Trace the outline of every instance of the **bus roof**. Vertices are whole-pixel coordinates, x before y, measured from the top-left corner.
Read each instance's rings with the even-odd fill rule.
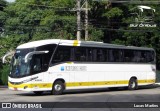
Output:
[[[48,39],[46,40],[42,40],[34,41],[22,44],[17,47],[17,49],[21,49],[30,48],[34,48],[45,45],[50,44],[58,44],[60,40],[61,39]]]
[[[17,49],[33,48],[39,47],[40,46],[52,44],[56,44],[70,46],[82,46],[91,47],[95,47],[110,48],[123,49],[127,49],[142,50],[154,50],[153,48],[139,47],[132,46],[118,45],[105,43],[101,42],[89,41],[83,41],[73,40],[69,40],[53,39],[49,39],[45,40],[40,40],[26,43],[18,46]]]

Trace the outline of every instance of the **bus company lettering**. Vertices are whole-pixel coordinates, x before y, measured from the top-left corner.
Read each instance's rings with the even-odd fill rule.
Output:
[[[40,104],[27,104],[29,103],[26,104],[14,103],[13,102],[11,106],[13,106],[10,108],[21,108],[19,109],[24,108],[42,108],[42,105]]]
[[[157,27],[157,24],[150,24],[142,23],[140,24],[130,24],[129,28],[130,27]]]
[[[65,66],[64,69],[64,71],[87,71],[87,67],[85,66]]]

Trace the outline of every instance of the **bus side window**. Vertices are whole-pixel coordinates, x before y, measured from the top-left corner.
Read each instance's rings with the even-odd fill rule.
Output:
[[[86,61],[86,48],[82,47],[75,47],[75,61]]]
[[[146,62],[154,62],[154,52],[152,51],[146,51]]]
[[[105,57],[105,50],[97,48],[93,48],[95,49],[92,49],[92,58],[93,60],[91,61],[96,62],[105,62],[106,58]]]
[[[133,56],[132,62],[140,62],[141,58],[141,52],[139,51],[134,51],[133,54],[134,58]]]
[[[122,62],[123,60],[123,55],[122,50],[117,49],[113,49],[112,54],[112,55],[114,59],[113,63],[114,62]]]
[[[33,55],[31,63],[31,68],[32,74],[34,74],[38,73],[42,71],[42,55]]]
[[[114,62],[113,50],[109,49],[108,52],[108,62]]]
[[[42,66],[41,71],[47,71],[48,69],[50,60],[54,50],[56,46],[55,44],[48,44],[50,45],[45,45],[41,46],[36,49],[38,51],[50,51],[48,53],[44,54],[41,55],[41,62]]]
[[[124,62],[131,62],[135,61],[134,58],[134,56],[132,55],[134,55],[132,50],[124,50]]]
[[[55,53],[53,62],[55,63],[60,62],[62,61],[63,55],[61,51],[62,50],[57,50],[59,51],[55,51],[57,52]]]
[[[100,62],[104,62],[105,60],[104,54],[104,50],[100,49],[98,49],[97,52],[97,61]]]
[[[76,47],[75,50],[75,61],[81,61],[85,62],[83,61],[88,62],[97,62],[104,61],[104,56],[102,51],[99,51],[102,49],[99,50],[96,48],[80,47]]]
[[[141,54],[141,58],[140,62],[144,62],[142,63],[146,62],[146,55],[145,51],[142,51]]]
[[[70,51],[70,61],[75,61],[75,49],[72,47]]]
[[[56,63],[60,62],[69,61],[71,60],[71,50],[70,49],[72,48],[64,46],[59,46],[56,52],[55,53],[55,54],[52,61],[53,64]]]
[[[87,57],[86,55],[87,59],[86,57],[87,62],[92,62],[92,60],[93,50],[91,48],[87,48],[86,51]]]
[[[151,61],[154,62],[155,62],[155,58],[154,57],[156,56],[154,51],[149,52],[151,53]]]
[[[93,51],[92,55],[93,61],[94,62],[98,61],[97,60],[97,49],[95,48],[91,51]]]

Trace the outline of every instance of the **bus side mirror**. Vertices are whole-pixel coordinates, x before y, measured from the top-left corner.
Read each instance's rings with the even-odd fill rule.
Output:
[[[6,54],[2,57],[2,62],[3,64],[6,63],[6,57],[10,56],[14,56],[12,55],[16,52],[13,51],[11,52],[10,52]]]
[[[25,57],[25,63],[27,63],[30,57],[34,55],[35,54],[44,54],[50,52],[48,51],[32,51],[34,52],[29,52]]]

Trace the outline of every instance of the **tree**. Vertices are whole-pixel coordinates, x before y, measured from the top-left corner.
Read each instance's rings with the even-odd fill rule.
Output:
[[[6,26],[8,35],[13,35],[14,32],[15,36],[19,35],[23,35],[22,36],[19,41],[24,42],[26,42],[34,40],[52,38],[63,38],[74,39],[75,27],[76,17],[73,16],[74,14],[68,11],[65,11],[65,9],[69,9],[69,7],[73,7],[73,2],[72,2],[69,0],[56,0],[54,1],[50,0],[46,2],[45,0],[29,0],[24,2],[23,0],[18,0],[5,9],[7,12],[9,16],[9,17],[6,21]],[[62,36],[66,35],[65,36],[65,37]],[[60,4],[59,6],[57,5]]]
[[[0,57],[2,57],[5,52],[6,51],[7,51],[5,47],[5,46],[7,43],[8,42],[4,41],[4,37],[3,39],[4,35],[4,30],[5,32],[4,27],[5,21],[7,14],[4,10],[7,5],[7,2],[3,0],[0,0]],[[6,75],[8,75],[3,72],[7,69],[4,68],[4,66],[2,66],[2,62],[0,59],[0,84],[6,84],[7,82],[6,83],[7,79]]]

